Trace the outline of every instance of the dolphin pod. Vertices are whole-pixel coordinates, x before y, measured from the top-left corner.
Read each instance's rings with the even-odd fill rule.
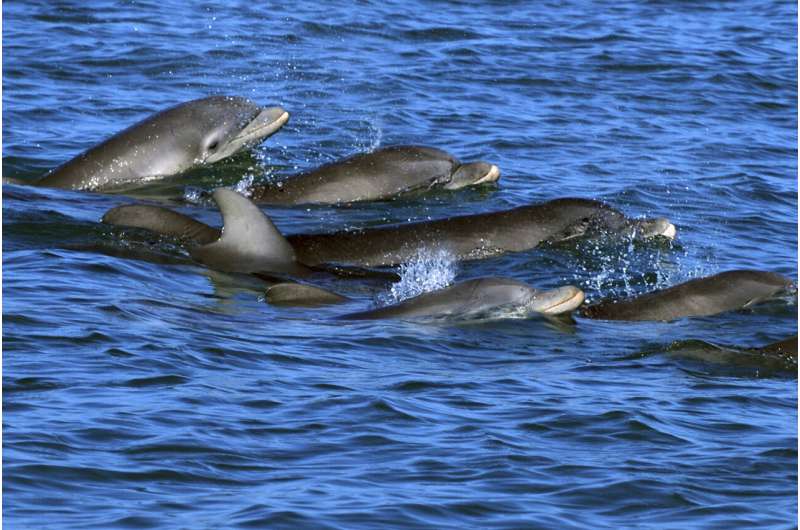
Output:
[[[461,163],[446,152],[434,148],[418,146],[390,146],[368,153],[363,153],[324,165],[314,170],[290,177],[280,183],[253,187],[249,193],[254,202],[279,205],[300,204],[332,204],[387,199],[405,193],[439,188],[453,190],[469,186],[496,182],[500,176],[499,167],[485,162]]]
[[[223,218],[222,231],[164,207],[141,205],[120,206],[105,213],[103,223],[141,228],[186,240],[191,258],[213,269],[230,272],[303,276],[318,269],[356,277],[378,273],[356,267],[393,267],[410,260],[426,247],[446,250],[459,260],[473,260],[532,249],[544,243],[555,244],[577,238],[617,233],[643,239],[658,237],[675,238],[677,228],[665,219],[631,219],[604,203],[588,199],[564,198],[502,211],[363,229],[284,236],[255,204],[334,204],[387,199],[405,193],[435,189],[451,189],[496,182],[501,174],[497,166],[482,161],[462,163],[444,151],[429,147],[400,145],[353,156],[289,178],[278,184],[256,186],[251,190],[253,201],[225,188],[213,192]],[[226,158],[273,135],[288,121],[288,113],[280,107],[261,107],[242,97],[214,96],[183,103],[148,117],[50,171],[35,185],[79,189],[100,190],[167,177]],[[729,271],[625,300],[605,301],[583,308],[579,313],[586,318],[613,320],[672,320],[745,308],[796,290],[793,282],[776,274],[758,271]],[[347,319],[435,317],[439,315],[478,315],[495,312],[549,313],[575,310],[583,301],[583,292],[571,286],[540,292],[522,283],[502,278],[486,278],[459,283],[388,307],[350,314]],[[347,299],[311,285],[280,284],[271,288],[267,298],[274,303],[336,303]]]
[[[733,270],[706,277],[694,279],[678,285],[622,301],[606,301],[584,307],[580,312],[582,316],[595,319],[641,321],[670,321],[686,317],[709,316],[724,312],[746,308],[796,292],[796,287],[791,280],[775,273],[749,270]]]
[[[288,120],[289,114],[282,107],[261,107],[244,98],[228,96],[212,96],[183,103],[153,115],[120,132],[52,170],[35,184],[41,186],[89,190],[95,190],[171,176],[199,166],[213,163],[233,155],[242,149],[259,143],[279,130]]]
[[[634,233],[643,238],[662,236],[670,238],[675,237],[675,227],[665,219],[633,220],[601,202],[584,199],[558,199],[544,203],[519,207],[510,210],[354,231],[343,231],[321,234],[299,234],[287,236],[284,259],[309,267],[326,264],[350,265],[364,267],[395,266],[415,256],[423,247],[448,249],[458,260],[471,260],[532,249],[544,242],[558,242],[605,231]],[[231,190],[219,189],[212,194],[223,215],[224,229],[220,238],[220,231],[181,214],[162,207],[145,205],[126,205],[111,209],[103,217],[103,222],[112,225],[143,228],[162,234],[186,238],[198,246],[200,260],[223,270],[239,269],[239,253],[251,257],[254,240],[273,241],[284,239],[270,222],[266,225],[261,219],[266,217],[250,200]],[[216,238],[235,240],[236,244],[216,245]]]

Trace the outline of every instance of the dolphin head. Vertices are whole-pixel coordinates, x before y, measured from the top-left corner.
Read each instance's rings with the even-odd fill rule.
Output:
[[[184,145],[193,147],[196,164],[210,164],[224,159],[245,148],[256,145],[276,132],[288,121],[289,114],[282,107],[261,107],[246,98],[230,96],[214,96],[187,102],[168,111],[186,119],[176,119],[174,123],[185,123],[184,129],[173,131],[184,138]]]
[[[500,177],[500,169],[495,165],[480,161],[459,165],[451,175],[450,180],[442,186],[446,189],[453,190],[469,186],[496,182]]]
[[[659,236],[665,237],[668,239],[673,240],[676,236],[677,231],[675,226],[665,218],[656,218],[652,219],[640,219],[632,221],[632,225],[636,232],[637,236],[644,239],[648,239]]]
[[[529,304],[529,308],[533,311],[547,315],[555,315],[568,313],[573,311],[581,305],[585,298],[584,292],[579,288],[572,286],[563,286],[558,288],[550,290],[536,290]]]

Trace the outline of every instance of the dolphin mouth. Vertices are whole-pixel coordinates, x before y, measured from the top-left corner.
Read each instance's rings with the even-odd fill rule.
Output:
[[[255,118],[250,121],[247,126],[231,141],[241,145],[247,145],[264,139],[272,135],[280,129],[289,120],[289,113],[280,107],[269,107],[263,109]]]
[[[572,286],[566,286],[556,290],[556,292],[563,292],[564,296],[557,301],[538,311],[541,313],[548,315],[555,315],[570,312],[579,307],[585,301],[585,295],[582,290]]]
[[[668,222],[666,228],[659,234],[671,240],[674,240],[676,236],[677,230],[674,224]]]
[[[488,172],[482,177],[475,182],[476,186],[478,184],[493,183],[499,180],[500,176],[500,168],[496,165],[492,164]]]
[[[677,227],[665,218],[656,218],[654,219],[643,219],[634,221],[635,230],[640,233],[641,237],[648,239],[661,236],[673,241],[677,234]]]
[[[492,167],[490,167],[488,172],[482,177],[475,181],[475,184],[487,184],[491,182],[497,182],[500,177],[500,168],[493,164],[492,163]]]

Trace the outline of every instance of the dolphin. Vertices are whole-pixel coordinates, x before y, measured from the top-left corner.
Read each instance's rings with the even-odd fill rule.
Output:
[[[787,372],[797,377],[798,339],[796,334],[782,340],[762,346],[754,347],[746,347],[716,344],[700,340],[684,340],[673,342],[664,350],[669,356],[697,361],[714,365],[725,365],[731,368],[753,368],[757,377],[766,377]]]
[[[461,164],[457,159],[445,152],[435,148],[419,146],[389,146],[370,153],[363,153],[324,165],[311,171],[292,176],[278,183],[252,187],[250,197],[257,203],[281,205],[308,204],[332,204],[387,199],[400,194],[437,188],[452,190],[470,186],[496,182],[501,175],[498,166],[480,161]]]
[[[447,249],[459,260],[472,260],[532,249],[545,242],[555,243],[606,232],[635,234],[639,238],[662,236],[672,239],[676,233],[675,226],[665,219],[628,219],[620,212],[603,203],[594,200],[566,198],[553,200],[543,203],[518,207],[510,210],[359,230],[341,231],[331,233],[290,235],[285,238],[294,253],[291,259],[307,267],[334,265],[365,267],[381,267],[396,266],[414,257],[422,249],[427,247]],[[183,215],[159,206],[141,205],[124,205],[109,210],[101,219],[106,224],[147,229],[161,234],[185,238],[192,244],[206,244],[219,237],[220,231]],[[224,219],[226,209],[243,202],[252,202],[230,190],[217,189],[212,196],[219,203]],[[228,225],[223,230],[228,235],[246,228]],[[257,217],[260,211],[253,206],[247,210]],[[276,230],[263,237],[277,239]],[[217,198],[224,196],[228,198],[221,203]],[[220,254],[218,262],[226,258]]]
[[[135,124],[50,171],[35,185],[83,190],[96,190],[171,176],[199,166],[213,163],[228,157],[247,147],[257,144],[278,131],[288,120],[288,113],[282,107],[261,107],[244,98],[228,96],[212,96],[183,103],[155,114]]]
[[[771,343],[759,348],[751,348],[750,351],[754,351],[762,354],[769,355],[784,356],[794,360],[796,364],[798,357],[798,335],[796,334],[784,339]]]
[[[605,301],[584,307],[579,314],[584,317],[607,320],[652,321],[670,321],[686,317],[705,316],[715,315],[723,312],[747,308],[762,302],[782,297],[796,291],[796,287],[791,280],[775,273],[751,270],[731,270],[707,277],[694,279],[678,285],[621,301]]]
[[[393,319],[410,320],[442,319],[451,320],[469,320],[505,318],[524,318],[539,314],[546,316],[566,314],[576,309],[584,300],[584,292],[573,286],[564,286],[550,290],[538,290],[522,282],[505,278],[481,278],[460,282],[445,288],[423,294],[390,306],[344,315],[337,318],[349,320]]]

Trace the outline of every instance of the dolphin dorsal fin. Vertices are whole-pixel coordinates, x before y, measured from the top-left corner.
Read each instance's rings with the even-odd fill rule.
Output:
[[[252,201],[232,190],[220,188],[213,193],[213,198],[219,207],[223,218],[223,226],[221,237],[215,242],[194,248],[191,252],[193,258],[211,268],[227,272],[253,273],[258,272],[295,272],[300,266],[296,263],[294,250],[272,222]]]

